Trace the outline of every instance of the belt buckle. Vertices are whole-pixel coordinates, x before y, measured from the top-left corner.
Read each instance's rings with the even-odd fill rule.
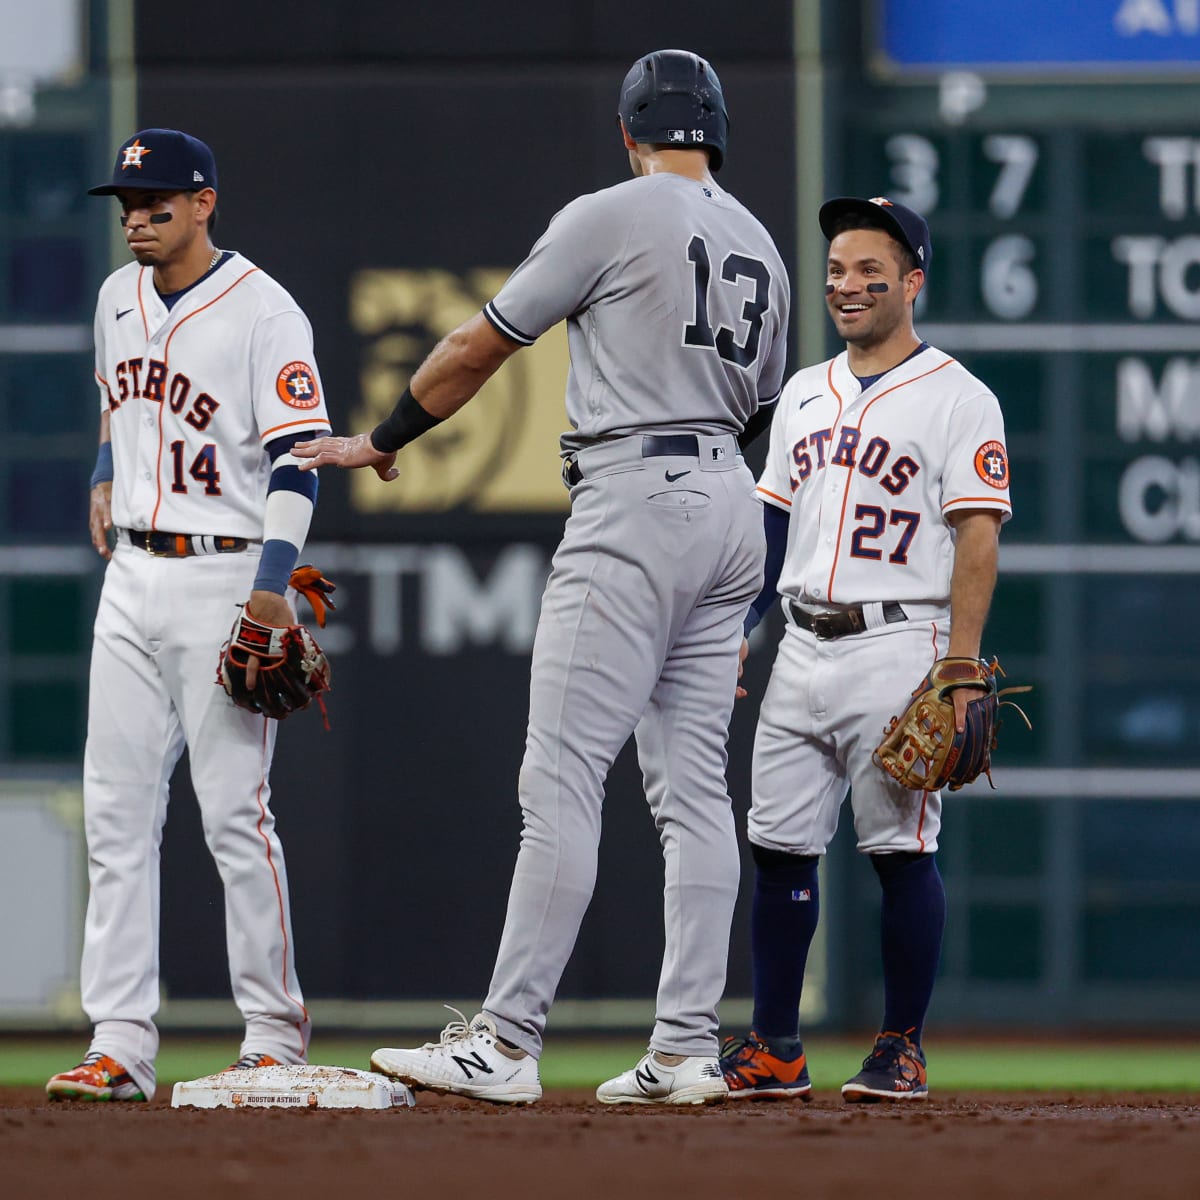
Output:
[[[146,552],[154,557],[161,557],[165,558],[170,556],[167,552],[156,549],[156,544],[154,535],[152,531],[145,531],[142,535],[144,540],[143,545]]]
[[[820,640],[831,640],[837,636],[832,629],[832,614],[822,613],[811,614],[811,628],[814,636]]]

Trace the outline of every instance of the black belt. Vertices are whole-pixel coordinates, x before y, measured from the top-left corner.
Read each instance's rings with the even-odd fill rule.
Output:
[[[641,454],[643,458],[667,456],[684,456],[699,457],[699,443],[696,435],[643,435],[642,440]],[[584,476],[576,458],[570,458],[565,461],[563,469],[563,478],[569,486],[574,486],[580,482]]]
[[[801,628],[810,631],[820,640],[830,640],[863,632],[867,629],[863,606],[858,605],[837,612],[809,614],[793,601],[788,601],[789,609],[794,623]],[[908,620],[907,615],[898,601],[883,602],[883,616],[886,623],[899,623]]]
[[[245,551],[250,544],[249,539],[211,535],[193,535],[162,531],[125,530],[131,545],[155,556],[177,558],[209,553],[235,553]],[[204,545],[205,541],[211,545],[211,550]],[[199,549],[196,542],[202,543]]]

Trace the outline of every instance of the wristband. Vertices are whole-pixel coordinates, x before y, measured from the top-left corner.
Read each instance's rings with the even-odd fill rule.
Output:
[[[281,595],[285,594],[291,574],[299,555],[299,549],[291,543],[280,539],[270,539],[265,542],[258,569],[251,589],[268,591]]]
[[[414,397],[410,389],[406,387],[392,413],[371,432],[370,441],[373,447],[382,453],[393,453],[441,422],[443,418],[436,417],[427,412]]]
[[[90,487],[93,488],[104,482],[112,482],[114,478],[113,452],[111,440],[99,443],[96,462],[90,481]]]

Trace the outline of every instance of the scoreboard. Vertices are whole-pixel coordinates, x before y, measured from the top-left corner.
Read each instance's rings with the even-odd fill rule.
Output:
[[[947,127],[943,122],[871,117],[857,122],[846,169],[852,192],[888,195],[926,214],[933,232],[934,260],[917,323],[926,339],[961,358],[1002,397],[1010,432],[1021,519],[1010,530],[1016,541],[1159,544],[1200,542],[1200,466],[1193,451],[1200,432],[1200,162],[1200,118],[1164,113],[1154,122],[1114,120],[1115,112],[1094,127],[1056,124],[1052,107],[1042,119],[998,120],[990,125]]]

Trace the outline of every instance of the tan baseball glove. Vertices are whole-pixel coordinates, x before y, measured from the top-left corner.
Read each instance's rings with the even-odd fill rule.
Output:
[[[872,757],[878,766],[908,789],[931,791],[942,789],[958,790],[982,774],[990,777],[991,753],[996,749],[1000,707],[1013,707],[1031,729],[1029,719],[1019,706],[1002,698],[1006,695],[1033,690],[1029,685],[998,689],[996,675],[1004,675],[995,657],[990,663],[970,658],[948,658],[939,659],[915,691],[906,710],[890,722]],[[982,688],[986,694],[968,701],[964,731],[957,733],[952,693],[961,688]]]

